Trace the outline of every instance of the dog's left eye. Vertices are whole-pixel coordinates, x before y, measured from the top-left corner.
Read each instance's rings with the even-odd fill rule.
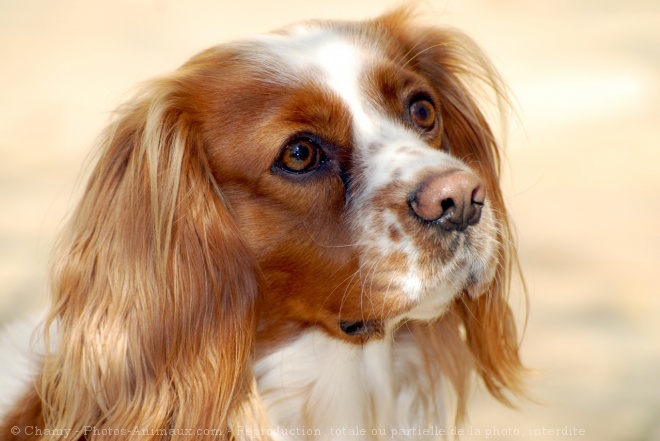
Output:
[[[411,121],[420,128],[426,131],[433,129],[436,119],[436,113],[433,104],[427,99],[423,97],[419,97],[411,102],[409,109]]]
[[[303,138],[299,138],[292,141],[286,145],[280,157],[277,162],[277,166],[288,172],[299,174],[311,172],[320,166],[324,160],[325,156],[320,148],[311,140]]]

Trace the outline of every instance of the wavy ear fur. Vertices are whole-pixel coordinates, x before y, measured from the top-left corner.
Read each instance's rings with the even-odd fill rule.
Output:
[[[45,329],[55,324],[59,346],[47,355],[37,385],[23,405],[35,408],[46,427],[67,427],[91,439],[117,439],[116,432],[105,433],[104,429],[151,429],[139,439],[190,439],[182,430],[200,428],[227,429],[229,417],[246,410],[243,404],[254,384],[251,359],[256,317],[255,307],[259,288],[259,270],[237,228],[210,171],[200,130],[195,116],[190,65],[187,72],[157,81],[120,112],[119,121],[105,134],[99,159],[80,203],[55,253],[52,283],[54,305]],[[99,432],[84,431],[89,425]]]
[[[519,356],[519,345],[514,318],[508,303],[512,269],[518,268],[516,249],[499,183],[500,165],[500,149],[486,118],[476,101],[475,92],[483,92],[496,100],[500,113],[506,109],[505,87],[489,61],[473,41],[458,32],[415,25],[411,10],[400,10],[382,18],[384,29],[394,30],[409,57],[408,62],[434,83],[441,96],[441,112],[444,128],[443,141],[454,155],[462,159],[476,171],[486,183],[490,202],[500,227],[498,260],[496,275],[486,294],[475,299],[466,294],[457,299],[450,312],[432,326],[415,324],[415,331],[420,347],[425,349],[426,362],[431,378],[438,378],[438,367],[453,386],[457,401],[457,420],[464,418],[467,394],[472,372],[476,372],[494,397],[507,404],[511,404],[506,391],[523,396],[522,378],[525,370]]]

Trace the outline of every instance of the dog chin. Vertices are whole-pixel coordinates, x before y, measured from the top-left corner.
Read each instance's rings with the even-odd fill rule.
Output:
[[[464,284],[441,284],[427,290],[426,294],[422,296],[421,300],[410,307],[410,309],[398,317],[401,320],[411,320],[431,322],[440,318],[448,311],[455,299],[462,295],[467,294],[470,298],[475,299],[483,295],[487,292],[494,277],[495,271],[481,267],[479,268],[472,268],[467,273]]]
[[[400,320],[405,320],[426,321],[430,322],[441,318],[449,309],[455,298],[461,294],[462,290],[460,286],[452,285],[446,285],[442,286],[438,286],[428,290],[426,294],[422,297],[420,301],[410,307],[411,308],[400,316]]]

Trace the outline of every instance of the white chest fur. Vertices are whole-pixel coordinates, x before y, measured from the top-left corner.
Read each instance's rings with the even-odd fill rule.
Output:
[[[413,439],[417,440],[438,439],[438,432],[444,428],[444,411],[441,390],[432,390],[418,348],[410,336],[371,342],[363,346],[352,345],[332,339],[317,331],[303,335],[295,341],[260,360],[255,367],[259,392],[266,407],[274,439],[283,440],[323,439],[327,440],[372,439]]]

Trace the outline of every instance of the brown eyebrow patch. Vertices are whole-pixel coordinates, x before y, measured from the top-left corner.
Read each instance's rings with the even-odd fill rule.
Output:
[[[336,146],[351,146],[353,137],[351,113],[340,99],[317,82],[311,80],[302,84],[298,84],[291,88],[282,98],[281,107],[271,122],[276,125],[283,125],[291,128],[290,131],[307,131],[311,132]]]
[[[443,125],[440,110],[440,102],[438,91],[434,89],[428,79],[408,66],[389,60],[384,60],[372,66],[363,82],[364,93],[370,100],[375,107],[381,109],[386,116],[407,126],[413,130],[419,132],[419,136],[431,146],[440,147]],[[411,122],[409,112],[410,101],[416,96],[426,97],[434,104],[437,115],[437,122],[432,130],[425,131],[416,126]],[[400,56],[397,60],[401,60]]]
[[[378,65],[375,65],[365,83],[365,96],[369,97],[377,107],[381,108],[386,115],[396,120],[400,120],[404,112],[404,98],[413,79],[402,69],[392,63],[385,62]]]

